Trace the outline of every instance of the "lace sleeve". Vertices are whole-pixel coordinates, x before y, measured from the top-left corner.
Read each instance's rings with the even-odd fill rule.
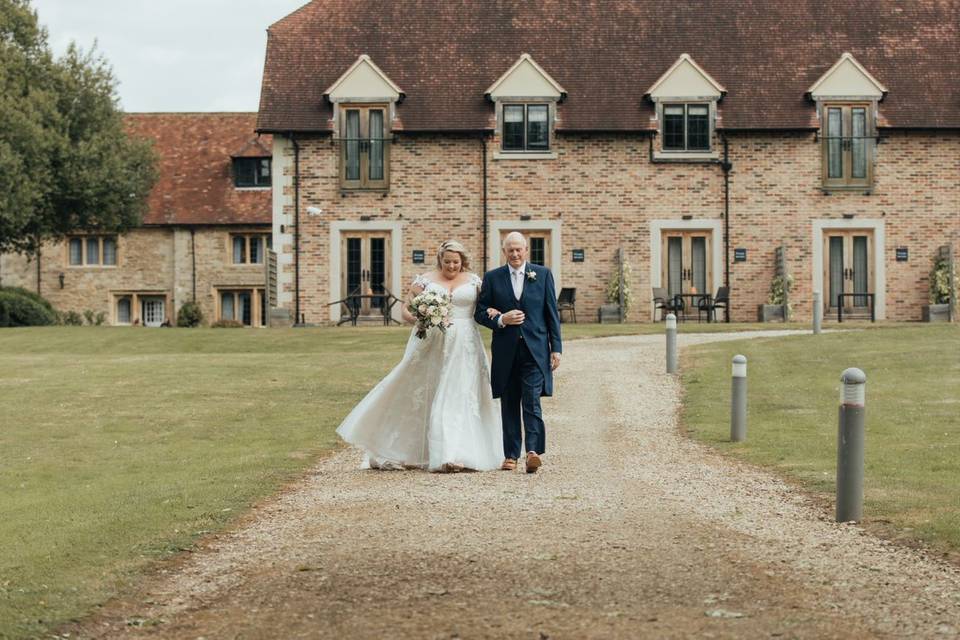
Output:
[[[482,279],[476,274],[471,274],[471,278],[470,282],[479,290],[482,284]]]

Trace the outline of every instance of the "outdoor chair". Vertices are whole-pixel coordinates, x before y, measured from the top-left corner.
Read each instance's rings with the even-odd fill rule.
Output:
[[[563,312],[567,311],[570,313],[574,323],[577,323],[575,305],[576,295],[576,289],[565,287],[561,289],[557,304],[561,322],[563,321]]]
[[[660,319],[665,320],[667,304],[667,293],[665,288],[661,287],[652,287],[653,297],[652,301],[654,305],[654,320],[656,320],[656,314],[659,309],[660,312]]]
[[[685,303],[683,297],[679,295],[675,295],[674,297],[667,300],[665,306],[666,312],[674,314],[678,322],[683,320],[683,316],[685,308]]]
[[[712,301],[711,310],[713,321],[716,321],[716,309],[722,309],[728,314],[729,300],[729,287],[721,286],[718,289]]]

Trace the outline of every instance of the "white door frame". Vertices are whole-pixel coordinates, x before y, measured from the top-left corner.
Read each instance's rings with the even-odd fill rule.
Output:
[[[824,262],[823,248],[824,232],[830,230],[856,230],[860,229],[873,231],[873,250],[875,301],[875,320],[885,320],[885,291],[886,287],[885,274],[885,226],[883,220],[873,219],[822,219],[813,221],[812,229],[813,255],[812,291],[821,293],[822,300],[824,284],[823,280]]]
[[[562,286],[562,223],[558,220],[517,220],[491,220],[488,236],[488,255],[490,263],[487,268],[492,269],[500,265],[500,258],[502,251],[500,238],[503,231],[541,230],[550,232],[550,270],[553,274],[557,296]]]
[[[390,289],[392,294],[402,299],[405,294],[402,284],[402,276],[401,272],[403,247],[402,238],[402,222],[396,221],[335,221],[330,223],[329,270],[329,287],[330,293],[329,302],[333,303],[343,298],[341,287],[341,237],[344,232],[379,231],[388,231],[391,235],[391,274]],[[331,305],[330,318],[333,322],[339,321],[341,314],[341,305]],[[402,321],[400,304],[393,306],[392,316],[395,320]]]
[[[661,286],[662,235],[664,231],[711,231],[711,265],[714,282],[712,283],[713,291],[706,292],[712,294],[723,280],[723,246],[722,221],[709,219],[668,220],[651,220],[650,225],[650,282],[651,291],[648,297],[651,301],[650,305],[651,321],[655,321],[656,317],[652,296],[652,288]]]

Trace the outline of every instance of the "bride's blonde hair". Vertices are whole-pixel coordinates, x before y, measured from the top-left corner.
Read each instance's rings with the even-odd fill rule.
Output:
[[[460,242],[450,240],[442,243],[439,248],[437,254],[437,267],[442,270],[442,260],[444,252],[454,252],[459,254],[461,258],[461,271],[468,271],[470,266],[470,258],[465,248]]]

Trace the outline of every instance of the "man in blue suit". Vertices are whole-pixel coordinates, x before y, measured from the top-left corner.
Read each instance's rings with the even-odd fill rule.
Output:
[[[493,330],[491,380],[493,398],[500,398],[505,459],[501,469],[514,470],[521,452],[521,434],[525,441],[527,473],[535,473],[543,463],[541,457],[545,451],[545,430],[539,397],[552,395],[553,387],[552,373],[560,364],[562,348],[560,323],[553,277],[549,269],[527,262],[528,248],[526,238],[520,232],[512,232],[504,238],[503,249],[508,264],[485,273],[476,307],[475,321]],[[498,315],[488,314],[488,309],[498,310]]]

